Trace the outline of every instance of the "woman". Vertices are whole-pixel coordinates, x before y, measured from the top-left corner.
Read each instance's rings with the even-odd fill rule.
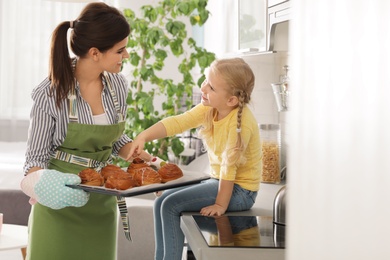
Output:
[[[240,58],[217,60],[212,63],[205,80],[201,87],[202,99],[201,103],[185,113],[164,119],[141,133],[135,139],[128,155],[136,155],[143,150],[145,142],[177,134],[192,128],[201,127],[200,134],[206,145],[211,168],[211,179],[194,186],[173,189],[165,191],[156,201],[154,207],[155,234],[156,250],[155,255],[156,259],[175,260],[181,260],[184,241],[184,236],[180,228],[180,217],[182,211],[197,211],[206,216],[221,216],[227,211],[237,211],[248,210],[253,206],[259,187],[261,172],[261,150],[258,124],[247,105],[254,86],[254,74],[248,65]]]
[[[33,90],[32,96],[34,103],[32,107],[26,159],[24,169],[27,175],[21,183],[22,188],[34,204],[29,221],[29,239],[27,258],[33,260],[89,259],[114,260],[116,256],[117,209],[115,197],[97,194],[88,194],[83,191],[67,187],[66,184],[80,184],[80,179],[76,174],[88,167],[98,170],[109,163],[112,155],[128,158],[131,139],[123,134],[127,106],[126,101],[128,90],[127,82],[120,72],[123,60],[129,57],[126,47],[130,28],[124,16],[116,9],[100,2],[88,4],[76,20],[63,22],[57,26],[53,33],[51,48],[49,75],[42,83]],[[70,58],[66,36],[70,29],[70,47],[77,58]],[[151,156],[143,152],[141,158],[149,160]]]

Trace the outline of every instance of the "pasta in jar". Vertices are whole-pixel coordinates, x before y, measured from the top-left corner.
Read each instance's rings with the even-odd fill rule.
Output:
[[[268,141],[264,141],[262,144],[263,161],[262,162],[263,166],[261,180],[262,182],[271,183],[280,183],[280,159],[279,152],[280,148],[278,142]]]

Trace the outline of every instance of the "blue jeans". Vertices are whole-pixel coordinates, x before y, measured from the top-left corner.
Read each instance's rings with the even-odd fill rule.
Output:
[[[155,260],[181,260],[184,243],[184,235],[181,230],[180,225],[180,220],[181,212],[190,211],[194,211],[198,212],[204,207],[214,204],[218,193],[219,181],[215,179],[211,179],[203,181],[199,184],[167,190],[163,192],[162,196],[156,199],[154,207],[155,241],[156,245],[155,254]],[[230,202],[227,211],[242,211],[250,209],[254,204],[257,192],[250,191],[242,188],[239,185],[235,184]]]

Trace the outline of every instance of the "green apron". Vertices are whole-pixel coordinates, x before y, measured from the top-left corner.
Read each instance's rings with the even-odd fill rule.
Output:
[[[88,203],[82,207],[69,207],[58,210],[54,210],[37,203],[33,207],[29,222],[29,237],[30,243],[27,249],[27,259],[32,260],[116,260],[116,252],[117,216],[116,198],[112,196],[91,193]],[[58,150],[74,155],[92,159],[105,163],[111,156],[113,143],[122,135],[124,128],[124,122],[112,125],[91,125],[75,123],[69,123],[65,140]],[[52,158],[48,168],[57,170],[61,172],[76,174],[87,167]]]

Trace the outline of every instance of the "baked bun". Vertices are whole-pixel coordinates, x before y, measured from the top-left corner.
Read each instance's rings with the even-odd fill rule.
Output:
[[[113,174],[117,171],[123,171],[119,166],[112,164],[108,164],[108,165],[102,168],[100,172],[104,179],[104,181],[107,181],[108,177]]]
[[[162,183],[166,183],[166,182],[174,180],[179,178],[183,176],[183,172],[182,171],[176,164],[170,163],[165,163],[158,171],[158,172],[162,179]]]
[[[107,179],[105,183],[105,187],[107,188],[121,190],[125,190],[133,187],[136,186],[132,176],[128,173],[122,170],[117,170],[110,174],[107,178]]]
[[[136,157],[138,158],[133,159],[133,160],[130,165],[129,165],[127,170],[128,172],[132,170],[135,170],[147,167],[151,167],[146,163],[145,162],[145,161],[140,158]]]
[[[99,173],[93,169],[89,168],[87,168],[83,170],[77,175],[81,178],[81,184],[92,186],[101,186],[104,184],[104,180],[100,173]]]
[[[162,180],[160,174],[152,168],[140,158],[135,158],[132,163],[128,166],[127,172],[131,174],[133,177],[138,186],[142,186],[150,184],[161,183]]]

